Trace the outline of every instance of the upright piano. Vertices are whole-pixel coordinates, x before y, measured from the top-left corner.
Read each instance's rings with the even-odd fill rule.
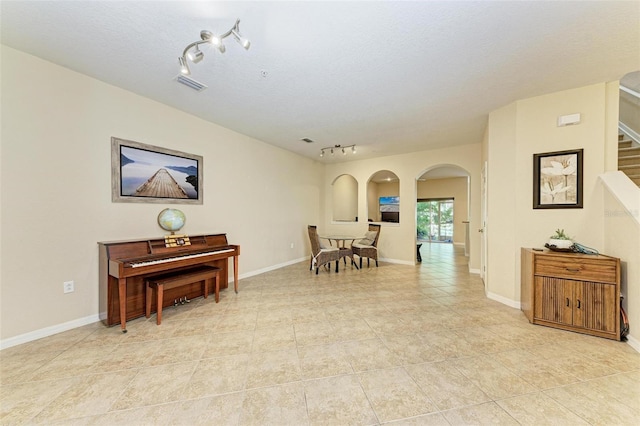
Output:
[[[221,289],[228,288],[228,260],[233,257],[234,277],[234,291],[238,292],[238,257],[240,253],[240,246],[228,244],[226,234],[212,234],[173,238],[170,243],[167,238],[108,242],[99,242],[99,317],[108,327],[120,323],[122,331],[126,333],[126,321],[145,315],[145,278],[149,275],[167,272],[176,272],[203,265],[215,266],[220,269],[219,280]],[[172,305],[174,300],[182,297],[193,298],[202,295],[202,287],[198,282],[190,285],[166,291],[163,305]],[[156,309],[154,300],[152,310]]]

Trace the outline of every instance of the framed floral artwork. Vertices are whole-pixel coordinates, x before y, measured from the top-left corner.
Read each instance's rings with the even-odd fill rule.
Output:
[[[537,154],[533,155],[534,168],[533,185],[533,209],[583,208],[583,148],[578,150],[562,151]]]

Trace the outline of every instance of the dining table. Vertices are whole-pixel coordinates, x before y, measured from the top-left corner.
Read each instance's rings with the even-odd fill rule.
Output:
[[[351,259],[352,266],[354,266],[359,269],[353,257],[353,252],[350,246],[357,240],[365,237],[354,236],[350,235],[322,235],[318,238],[329,240],[329,244],[333,246],[333,241],[337,242],[336,243],[336,247],[340,250],[339,258],[345,258],[347,257]],[[345,246],[347,241],[352,241],[349,243],[349,247]],[[345,263],[346,265],[346,258]]]

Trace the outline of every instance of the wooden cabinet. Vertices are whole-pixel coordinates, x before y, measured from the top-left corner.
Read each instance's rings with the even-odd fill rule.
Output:
[[[620,340],[620,263],[619,259],[603,255],[589,255],[570,253],[563,253],[522,248],[521,253],[521,308],[531,323],[564,329],[612,339]]]

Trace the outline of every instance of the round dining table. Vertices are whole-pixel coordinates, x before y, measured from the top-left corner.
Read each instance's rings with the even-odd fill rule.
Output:
[[[363,238],[363,237],[352,236],[348,235],[324,235],[318,237],[320,238],[329,240],[331,246],[333,245],[332,241],[336,241],[336,246],[340,251],[339,258],[345,258],[347,257],[351,259],[352,266],[354,266],[359,269],[353,257],[353,252],[350,246],[355,242],[355,240]],[[349,248],[346,245],[346,241],[351,241]],[[346,258],[344,261],[346,265]]]

